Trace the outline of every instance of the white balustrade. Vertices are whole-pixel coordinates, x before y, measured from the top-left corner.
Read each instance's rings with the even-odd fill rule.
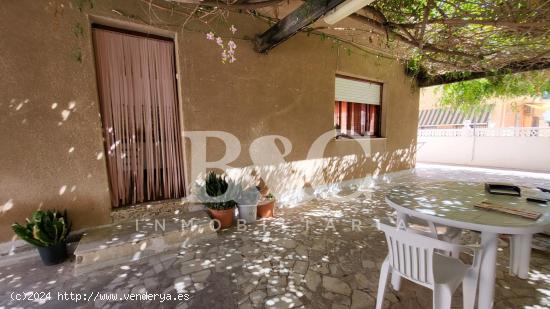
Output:
[[[507,128],[480,128],[472,129],[474,128],[451,129],[418,129],[418,137],[465,137],[470,136],[495,137],[550,137],[550,127],[509,127]]]

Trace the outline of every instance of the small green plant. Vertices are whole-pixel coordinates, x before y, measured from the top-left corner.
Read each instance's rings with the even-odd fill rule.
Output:
[[[76,48],[78,49],[73,50],[71,54],[71,56],[73,59],[74,60],[78,62],[78,63],[82,63],[82,50],[81,52],[80,48]]]
[[[227,179],[227,177],[223,175],[218,175],[213,172],[211,172],[206,175],[204,186],[199,187],[197,195],[198,199],[208,208],[216,210],[225,210],[235,208],[237,204],[236,200],[240,190],[233,181]]]
[[[73,27],[73,34],[78,38],[82,38],[84,35],[84,30],[81,24],[80,23],[76,23]]]
[[[271,193],[270,193],[266,195],[266,199],[269,199],[270,200],[275,198],[273,194]]]
[[[37,210],[32,214],[30,219],[26,219],[27,223],[25,226],[15,223],[12,226],[13,231],[23,240],[33,245],[40,247],[49,247],[66,241],[67,236],[70,230],[70,224],[67,218],[66,210],[62,213],[55,210],[46,210],[48,211]]]
[[[77,9],[81,12],[83,12],[86,6],[89,6],[90,9],[93,9],[95,5],[95,0],[73,0],[73,2]]]

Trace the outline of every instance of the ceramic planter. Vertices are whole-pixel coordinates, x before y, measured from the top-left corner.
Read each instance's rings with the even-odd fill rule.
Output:
[[[62,242],[55,245],[48,247],[37,247],[38,251],[43,263],[46,265],[55,265],[60,263],[64,261],[67,257],[67,246],[65,242]]]
[[[245,221],[245,223],[252,223],[256,221],[258,208],[257,205],[240,205],[238,206],[239,210],[239,218]]]
[[[220,225],[219,229],[225,229],[230,227],[233,225],[234,209],[235,208],[231,208],[231,209],[222,210],[208,209],[208,211],[212,219],[216,219],[220,221]]]
[[[258,218],[265,218],[274,217],[274,213],[275,199],[268,199],[270,200],[261,201],[258,205],[257,210],[257,214]]]

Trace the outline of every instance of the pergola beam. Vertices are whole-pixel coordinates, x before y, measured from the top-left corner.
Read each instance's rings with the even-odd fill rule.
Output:
[[[167,0],[170,2],[185,4],[195,4],[203,6],[213,7],[217,8],[218,7],[228,9],[240,9],[249,10],[273,6],[277,5],[284,0],[258,0],[260,1],[240,0],[231,4],[222,1],[214,0]]]
[[[255,48],[256,52],[264,53],[275,47],[275,46],[288,39],[305,27],[309,25],[344,1],[345,0],[308,0],[301,5],[301,6],[279,21],[263,33],[256,37]]]

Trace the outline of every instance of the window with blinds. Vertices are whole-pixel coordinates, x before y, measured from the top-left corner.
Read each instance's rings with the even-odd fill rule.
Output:
[[[341,135],[374,137],[380,137],[380,126],[381,104],[382,85],[378,83],[337,76],[335,82],[334,127],[339,130]]]

